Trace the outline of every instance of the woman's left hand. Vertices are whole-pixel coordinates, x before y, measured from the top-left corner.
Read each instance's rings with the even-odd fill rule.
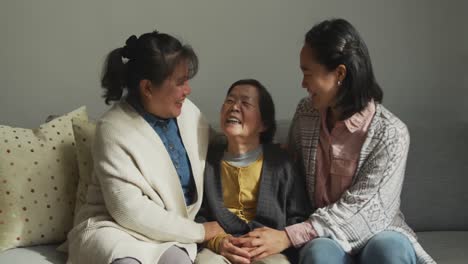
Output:
[[[249,248],[253,249],[249,252],[252,260],[260,259],[266,257],[270,255],[279,253],[286,249],[292,245],[285,231],[281,231],[267,227],[261,227],[263,228],[258,228],[241,237],[231,239],[232,243],[240,247]]]
[[[205,232],[205,236],[204,241],[207,241],[211,239],[217,235],[224,232],[224,231],[217,221],[213,221],[211,222],[207,222],[203,223],[204,228]]]

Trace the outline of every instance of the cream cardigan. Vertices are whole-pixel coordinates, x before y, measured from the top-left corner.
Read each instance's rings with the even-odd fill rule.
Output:
[[[127,103],[123,101],[116,104],[98,121],[93,149],[94,171],[87,195],[87,203],[78,214],[79,223],[69,234],[69,264],[106,264],[117,258],[133,257],[145,264],[155,264],[165,250],[174,245],[185,248],[192,260],[196,257],[197,248],[196,243],[204,240],[204,226],[193,221],[201,205],[203,190],[203,174],[210,130],[208,124],[194,104],[187,99],[183,105],[182,114],[177,118],[180,134],[188,155],[193,173],[197,196],[194,204],[186,207],[179,178],[168,153],[161,140],[148,123]]]

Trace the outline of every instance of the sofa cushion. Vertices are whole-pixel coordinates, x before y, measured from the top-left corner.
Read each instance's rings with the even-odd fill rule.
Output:
[[[402,194],[402,203],[401,208],[405,215],[408,224],[417,231],[436,231],[459,230],[468,231],[468,212],[466,208],[468,203],[468,193],[466,189],[468,185],[468,123],[458,123],[436,124],[429,122],[425,123],[408,125],[411,140],[404,186]]]
[[[51,245],[45,245],[11,249],[0,253],[0,263],[23,264],[65,264],[67,259],[67,254],[56,250],[57,244],[53,244]]]
[[[419,241],[423,247],[433,258],[437,263],[444,264],[460,264],[468,262],[468,231],[434,231],[432,232],[418,232],[417,234]]]
[[[71,120],[74,117],[87,120],[86,107],[82,107],[72,112],[62,116],[42,125],[36,129],[28,129],[0,126],[0,246],[0,250],[16,247],[63,241],[73,222],[73,210],[75,203],[76,187],[78,183],[78,176],[76,158],[74,147],[75,143]]]

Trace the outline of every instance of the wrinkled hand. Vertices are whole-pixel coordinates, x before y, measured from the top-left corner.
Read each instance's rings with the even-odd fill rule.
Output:
[[[220,226],[218,222],[214,221],[210,222],[207,222],[203,223],[203,224],[205,231],[205,236],[204,241],[207,241],[213,238],[217,235],[224,232],[223,228]]]
[[[231,262],[234,264],[249,264],[251,263],[250,259],[250,255],[247,249],[243,248],[237,246],[232,243],[233,237],[225,237],[221,242],[219,248],[220,254],[226,258]]]
[[[241,237],[237,238],[232,238],[232,243],[238,247],[249,248],[253,248],[249,253],[252,260],[256,260],[275,254],[279,253],[286,249],[292,245],[290,240],[285,231],[281,231],[267,227],[261,227],[263,228],[258,228]]]

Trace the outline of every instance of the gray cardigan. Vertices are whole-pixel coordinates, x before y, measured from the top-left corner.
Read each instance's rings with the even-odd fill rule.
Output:
[[[368,131],[366,139],[362,147],[356,173],[353,177],[352,184],[337,202],[316,210],[310,215],[310,219],[319,236],[332,238],[340,244],[344,250],[350,253],[359,251],[373,235],[385,230],[397,231],[407,236],[412,243],[417,256],[418,263],[435,263],[417,241],[416,235],[404,221],[404,217],[400,209],[400,195],[403,183],[406,163],[410,140],[406,125],[383,106],[377,103],[375,114]],[[315,208],[315,178],[316,154],[319,140],[320,122],[320,116],[317,110],[313,109],[310,98],[304,98],[298,105],[289,133],[289,147],[297,162],[302,174],[305,175],[307,188],[311,204]]]
[[[224,205],[222,190],[222,184],[220,170],[221,159],[226,145],[211,146],[208,152],[205,170],[204,195],[204,199],[202,207],[197,217],[197,222],[214,221],[218,221],[219,223],[227,233],[237,236],[245,234],[256,228],[265,226],[281,230],[286,226],[304,221],[308,216],[310,211],[306,195],[304,180],[300,175],[296,173],[291,163],[288,158],[286,151],[282,150],[278,145],[268,144],[263,145],[263,153],[264,157],[260,181],[257,204],[256,217],[251,222],[247,223],[228,210]]]

